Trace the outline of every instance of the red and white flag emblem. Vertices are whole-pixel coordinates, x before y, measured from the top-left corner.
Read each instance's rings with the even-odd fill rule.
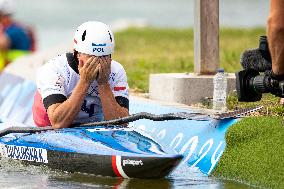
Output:
[[[125,87],[114,87],[114,91],[118,91],[125,90],[127,88]]]

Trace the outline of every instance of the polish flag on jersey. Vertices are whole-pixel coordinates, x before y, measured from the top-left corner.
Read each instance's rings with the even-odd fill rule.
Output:
[[[126,89],[126,87],[124,86],[121,87],[117,86],[115,88],[114,86],[114,91],[121,91]]]

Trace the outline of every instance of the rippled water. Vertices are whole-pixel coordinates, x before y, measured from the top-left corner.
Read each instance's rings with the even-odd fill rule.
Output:
[[[69,173],[51,169],[47,167],[41,166],[23,165],[18,161],[7,159],[0,159],[0,188],[13,188],[18,189],[41,188],[53,189],[54,188],[70,189],[89,188],[134,188],[141,189],[171,189],[169,188],[180,189],[192,188],[201,189],[205,188],[216,189],[226,189],[241,188],[245,189],[250,188],[249,186],[235,182],[218,180],[214,178],[203,175],[198,171],[192,169],[184,165],[180,165],[171,175],[164,179],[147,179],[124,179],[83,174],[79,173]]]

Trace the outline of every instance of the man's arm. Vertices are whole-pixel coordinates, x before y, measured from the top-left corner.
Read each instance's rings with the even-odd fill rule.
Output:
[[[282,0],[271,0],[270,5],[270,12],[268,22],[268,27],[267,31],[268,35],[269,50],[270,50],[272,61],[272,69],[274,74],[277,75],[283,75],[284,77],[284,1]]]
[[[79,67],[78,67],[80,75],[80,78],[70,97],[62,103],[58,103],[50,105],[47,110],[48,115],[52,126],[54,128],[65,128],[70,126],[78,114],[80,110],[85,97],[89,87],[92,81],[94,81],[98,73],[98,58],[90,57],[86,63],[79,62]]]
[[[123,107],[118,104],[116,100],[110,87],[109,83],[105,83],[107,84],[103,84],[99,85],[99,93],[102,105],[102,108],[105,120],[109,120],[118,118],[123,117],[125,117],[129,115],[128,109]]]
[[[67,100],[62,103],[57,103],[49,106],[47,110],[48,115],[52,126],[54,128],[65,128],[70,126],[78,114],[80,110],[87,91],[88,91],[89,85],[89,84],[85,82],[80,79],[74,90],[71,95]]]
[[[109,120],[117,118],[124,117],[129,115],[129,113],[128,109],[123,107],[119,105],[115,98],[110,86],[109,81],[109,77],[111,70],[111,58],[109,57],[103,57],[99,60],[101,61],[99,66],[99,74],[97,80],[99,87],[99,94],[102,105],[102,108],[105,120]]]

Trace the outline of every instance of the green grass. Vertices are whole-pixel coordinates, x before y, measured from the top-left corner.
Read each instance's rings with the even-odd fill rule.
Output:
[[[227,106],[229,110],[232,110],[242,108],[254,107],[258,106],[262,106],[264,107],[260,110],[258,115],[265,116],[284,116],[284,106],[279,103],[280,99],[279,97],[275,97],[274,95],[270,94],[263,94],[263,96],[261,100],[256,102],[239,102],[237,98],[237,94],[234,92],[233,92],[229,94],[227,100]]]
[[[283,146],[284,138],[284,127],[282,123],[282,118],[278,117],[259,117],[257,118],[246,118],[229,128],[226,135],[226,140],[227,144],[226,149],[216,169],[213,173],[214,176],[222,177],[223,178],[237,180],[253,185],[270,188],[284,188],[284,144]]]
[[[260,101],[247,103],[243,102],[238,102],[236,93],[232,93],[228,96],[227,103],[229,109],[251,107],[262,105],[264,108],[254,117],[246,118],[229,128],[226,134],[226,140],[227,146],[213,174],[215,176],[241,181],[249,184],[267,188],[284,188],[284,144],[283,146],[284,138],[284,125],[283,121],[284,111],[284,106],[279,103],[280,98],[269,94],[265,94]]]
[[[114,55],[114,59],[117,60],[123,64],[126,70],[128,76],[129,84],[132,89],[136,89],[143,92],[148,92],[148,82],[150,73],[177,72],[183,72],[193,70],[193,33],[191,30],[159,29],[150,28],[138,29],[132,28],[130,29],[116,33],[116,49]]]
[[[116,38],[116,49],[113,58],[123,64],[126,70],[128,77],[130,88],[138,90],[142,92],[148,92],[149,73],[178,73],[193,72],[194,64],[193,31],[192,29],[168,29],[146,28],[139,29],[135,28],[131,28],[115,34]],[[235,72],[241,68],[239,61],[241,53],[246,49],[253,48],[258,46],[258,37],[265,34],[265,28],[245,29],[227,29],[229,28],[220,30],[220,63],[226,72]]]
[[[227,147],[213,175],[234,180],[237,180],[259,186],[271,188],[284,188],[284,127],[280,116],[284,116],[284,106],[279,104],[279,98],[272,95],[263,95],[262,101],[251,103],[238,103],[236,94],[233,93],[228,96],[227,103],[230,110],[237,108],[251,107],[259,105],[265,106],[258,116],[244,119],[239,122],[230,128],[226,135]],[[125,67],[128,77],[130,88],[142,92],[148,92],[148,86],[149,74],[154,73],[193,72],[194,63],[193,34],[193,29],[166,29],[146,28],[140,29],[130,28],[130,29],[116,33],[116,50],[113,58],[121,63]],[[226,72],[235,72],[241,69],[239,61],[241,54],[244,50],[257,47],[259,36],[265,35],[265,28],[239,29],[222,28],[220,31],[220,65],[224,68]]]

